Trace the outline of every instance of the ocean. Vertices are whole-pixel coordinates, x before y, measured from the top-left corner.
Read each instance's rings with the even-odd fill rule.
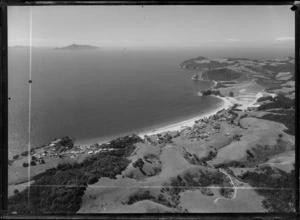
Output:
[[[192,81],[191,76],[199,71],[180,69],[180,63],[184,60],[199,56],[218,57],[229,55],[224,50],[223,53],[203,51],[199,49],[160,50],[156,49],[149,50],[135,49],[105,49],[85,51],[65,51],[41,48],[32,48],[32,82],[30,136],[28,122],[29,110],[29,48],[9,48],[8,60],[9,64],[9,110],[9,157],[28,149],[29,136],[32,149],[48,143],[53,140],[65,136],[70,136],[75,141],[75,145],[89,144],[106,141],[120,136],[152,129],[186,120],[210,111],[222,104],[221,100],[215,97],[202,97],[198,95],[198,91],[208,89],[214,83],[203,81]],[[241,56],[238,52],[235,56]]]

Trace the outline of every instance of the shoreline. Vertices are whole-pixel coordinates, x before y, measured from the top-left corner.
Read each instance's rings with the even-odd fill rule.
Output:
[[[227,109],[234,105],[233,104],[227,97],[213,96],[215,97],[222,100],[223,104],[220,106],[208,112],[190,119],[179,122],[161,127],[156,129],[152,129],[150,130],[137,133],[138,136],[144,140],[145,136],[149,136],[158,134],[166,132],[172,132],[176,131],[180,132],[182,130],[186,127],[192,127],[195,123],[195,121],[197,121],[201,119],[210,117],[210,116],[214,115],[219,111],[223,109]],[[213,80],[211,80],[214,84],[208,89],[212,89],[217,85],[217,81]],[[209,80],[205,80],[201,79],[201,80],[205,81]]]
[[[196,121],[206,117],[209,117],[216,114],[219,111],[223,109],[227,109],[234,105],[233,104],[227,97],[213,96],[223,101],[223,103],[218,106],[219,107],[213,109],[208,112],[202,114],[186,120],[169,124],[163,125],[159,127],[155,128],[146,128],[142,130],[132,131],[131,133],[137,134],[140,138],[144,139],[145,137],[144,138],[145,135],[149,136],[157,134],[166,132],[179,131],[185,128],[186,127],[190,127],[194,125]],[[110,141],[114,139],[115,138],[106,138],[107,140],[93,142],[87,141],[84,143],[80,143],[80,141],[78,141],[80,146],[87,146],[92,145],[96,143],[100,145],[109,143]],[[116,135],[116,137],[120,137],[120,135]]]
[[[224,103],[219,107],[211,111],[198,116],[184,121],[162,127],[152,130],[139,133],[137,135],[142,138],[145,138],[145,135],[148,136],[154,135],[166,132],[179,131],[183,130],[186,127],[190,127],[194,125],[196,121],[201,119],[210,117],[210,116],[214,115],[219,111],[223,109],[227,109],[231,107],[233,104],[226,98],[215,96],[216,97],[222,100],[223,100]]]
[[[219,111],[223,109],[227,109],[232,106],[233,106],[233,104],[227,97],[213,96],[215,97],[222,100],[223,104],[217,108],[205,113],[187,120],[182,121],[170,124],[164,125],[160,127],[156,128],[146,128],[141,131],[141,130],[131,132],[137,135],[141,138],[144,139],[146,134],[146,136],[149,136],[165,132],[178,131],[184,129],[184,127],[190,127],[194,125],[196,121],[206,117],[209,117],[215,114]],[[217,81],[213,80],[205,80],[201,78],[202,81],[211,81],[215,84],[208,88],[208,89],[212,89],[217,85]],[[96,143],[100,145],[109,143],[113,138],[110,139],[105,141],[105,140],[97,142]],[[91,143],[90,141],[89,143],[79,144],[81,146],[86,146],[90,145],[95,144],[95,142]],[[115,136],[119,137],[118,135]]]

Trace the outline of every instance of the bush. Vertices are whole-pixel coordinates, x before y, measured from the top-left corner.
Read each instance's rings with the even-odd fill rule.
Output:
[[[156,198],[154,196],[150,195],[150,191],[146,190],[148,191],[146,191],[142,193],[136,193],[132,195],[131,194],[127,203],[129,205],[133,204],[139,201],[146,200],[156,200]]]
[[[21,157],[22,156],[24,157],[28,155],[28,151],[25,151],[21,153]]]
[[[279,94],[273,99],[275,100],[274,102],[265,104],[258,107],[258,110],[261,111],[276,108],[282,108],[287,109],[294,108],[295,106],[295,99],[291,99],[287,97],[286,98],[283,94]]]
[[[133,144],[140,139],[128,137],[121,140],[118,144],[122,145],[123,155],[116,156],[112,155],[108,152],[92,155],[86,158],[82,163],[66,164],[60,164],[55,168],[48,169],[44,172],[37,175],[32,178],[35,182],[28,188],[18,194],[13,196],[8,199],[8,211],[13,212],[15,211],[20,214],[44,214],[49,213],[53,214],[58,213],[66,213],[70,214],[75,213],[79,210],[86,187],[88,183],[95,183],[96,179],[103,177],[115,178],[116,175],[120,174],[127,167],[130,162],[125,156],[132,153],[135,148],[132,144]],[[29,195],[30,200],[27,199]]]
[[[287,110],[286,109],[285,114],[281,115],[268,114],[261,117],[261,119],[263,119],[278,122],[283,124],[289,129],[285,130],[284,131],[284,132],[291,135],[295,135],[295,110]],[[282,112],[280,113],[285,113],[283,112]]]
[[[263,206],[270,212],[295,212],[295,184],[294,186],[295,180],[295,170],[292,170],[291,173],[287,173],[278,169],[269,167],[265,167],[261,170],[264,172],[247,172],[243,174],[240,178],[244,181],[248,183],[253,187],[254,187],[257,192],[265,198],[263,202]],[[265,189],[258,189],[260,188],[267,188]]]
[[[95,176],[94,176],[90,178],[88,182],[88,184],[93,184],[97,182],[98,182],[98,178]]]
[[[275,99],[271,96],[264,96],[266,97],[261,97],[257,99],[257,102],[261,102],[269,100],[270,101],[274,101]]]
[[[142,166],[146,163],[142,160],[144,159],[139,158],[136,162],[133,163],[133,167],[135,168],[139,168],[139,169],[143,175],[147,175],[146,174],[142,168],[144,167]]]
[[[16,156],[13,156],[14,161],[15,160],[19,158],[19,155],[14,155]]]
[[[209,70],[203,73],[202,76],[204,78],[206,78],[219,81],[229,81],[237,79],[241,77],[242,75],[242,74],[233,70],[226,68],[221,68],[217,69]]]
[[[32,166],[36,166],[36,165],[35,161],[31,161],[30,164]]]
[[[206,91],[201,91],[202,95],[204,96],[213,95],[217,96],[221,96],[221,94],[219,90],[204,90]]]
[[[30,165],[28,163],[24,162],[23,165],[23,167],[28,167]]]

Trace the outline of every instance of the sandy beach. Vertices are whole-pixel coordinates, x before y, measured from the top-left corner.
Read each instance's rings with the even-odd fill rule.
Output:
[[[223,101],[223,104],[218,107],[217,108],[206,113],[193,118],[176,123],[169,125],[164,126],[156,129],[152,129],[147,131],[138,132],[137,135],[142,138],[143,138],[146,136],[144,135],[149,136],[161,133],[173,131],[180,131],[186,127],[192,127],[195,122],[196,121],[206,117],[209,117],[215,114],[219,111],[223,109],[226,109],[232,106],[234,104],[226,97],[214,96]],[[214,80],[212,80],[214,84],[210,87],[213,88],[217,85],[217,82]],[[202,96],[201,92],[199,92],[198,96]]]
[[[196,121],[206,117],[209,117],[215,114],[219,111],[223,109],[226,109],[232,106],[233,104],[227,97],[223,97],[215,96],[216,97],[222,100],[223,100],[223,104],[221,105],[217,108],[211,111],[193,118],[177,123],[169,125],[156,129],[148,131],[144,131],[137,134],[139,136],[143,139],[145,135],[149,136],[165,132],[172,131],[179,131],[185,128],[186,127],[191,127],[195,122]]]

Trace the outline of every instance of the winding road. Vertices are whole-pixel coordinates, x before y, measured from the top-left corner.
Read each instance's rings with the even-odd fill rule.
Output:
[[[237,190],[235,185],[231,177],[225,170],[220,168],[219,171],[226,175],[227,176],[228,176],[234,189],[234,194],[232,198],[229,198],[219,197],[214,200],[214,204],[220,199],[231,200],[236,198]]]

